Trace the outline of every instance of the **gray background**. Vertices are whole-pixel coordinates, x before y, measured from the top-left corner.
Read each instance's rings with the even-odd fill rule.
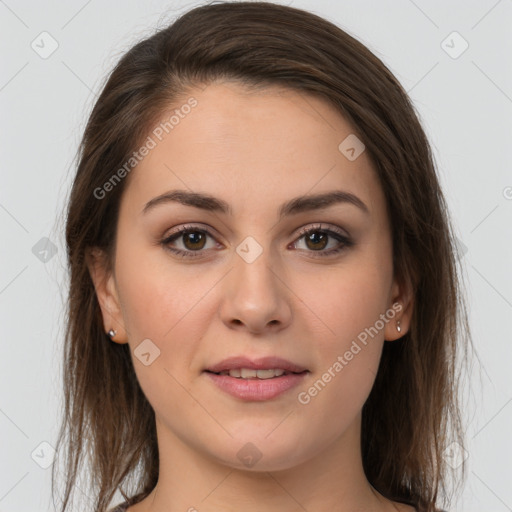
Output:
[[[51,449],[56,437],[62,397],[60,377],[63,309],[66,287],[64,248],[60,216],[73,172],[73,159],[86,118],[108,71],[129,46],[199,2],[142,1],[110,2],[91,1],[47,2],[0,0],[0,55],[1,155],[0,222],[2,237],[0,286],[1,334],[0,438],[1,442],[0,512],[51,511],[50,491]],[[512,175],[511,171],[512,79],[512,0],[442,2],[421,0],[349,1],[294,0],[291,4],[324,15],[363,42],[386,63],[412,97],[430,139],[461,245],[468,290],[471,324],[479,360],[474,360],[467,388],[468,481],[453,511],[512,511],[512,442],[510,438],[512,419],[511,339],[509,322],[512,317]],[[53,44],[59,44],[55,52],[43,59],[41,53],[50,51]],[[93,510],[84,495],[84,509]]]

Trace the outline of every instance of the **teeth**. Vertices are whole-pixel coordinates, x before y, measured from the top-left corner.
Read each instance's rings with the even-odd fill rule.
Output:
[[[242,368],[243,369],[233,369],[220,372],[220,375],[228,375],[232,377],[239,378],[248,379],[255,378],[264,379],[268,379],[281,376],[286,372],[282,369],[270,369],[258,370]]]
[[[267,379],[275,377],[278,377],[284,374],[284,370],[280,369],[271,369],[267,370],[257,370],[257,377],[261,379]]]
[[[250,369],[246,369],[242,368],[241,370],[240,368],[240,377],[244,379],[252,378],[256,378],[258,375],[259,370]]]

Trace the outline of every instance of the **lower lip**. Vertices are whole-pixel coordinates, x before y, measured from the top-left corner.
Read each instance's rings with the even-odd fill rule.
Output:
[[[244,379],[232,377],[228,375],[220,375],[209,372],[205,372],[220,389],[233,396],[244,400],[257,401],[262,401],[274,398],[284,393],[297,385],[301,382],[308,372],[297,374],[292,373],[269,379]]]

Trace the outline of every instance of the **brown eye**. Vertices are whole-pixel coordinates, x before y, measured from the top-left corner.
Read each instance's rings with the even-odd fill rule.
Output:
[[[161,241],[161,244],[167,249],[177,255],[184,258],[189,257],[191,258],[204,256],[208,249],[215,248],[216,245],[214,237],[207,231],[191,226],[183,226],[175,232]]]
[[[353,246],[354,242],[342,231],[337,228],[333,228],[329,229],[325,228],[321,225],[316,225],[302,230],[298,239],[293,244],[293,248],[305,251],[315,257],[333,256]]]
[[[206,240],[206,237],[205,233],[198,231],[189,232],[182,234],[182,238],[185,248],[189,250],[199,250],[204,248]]]
[[[313,250],[324,250],[328,242],[329,236],[325,233],[319,231],[315,231],[305,235],[306,246]]]

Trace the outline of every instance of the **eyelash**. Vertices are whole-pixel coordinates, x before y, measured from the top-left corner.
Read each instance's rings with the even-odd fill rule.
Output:
[[[355,243],[340,231],[322,228],[321,223],[314,226],[303,228],[299,233],[297,241],[310,234],[319,232],[325,234],[338,240],[342,245],[328,250],[316,251],[310,250],[306,252],[318,253],[318,257],[327,257],[339,253],[346,248],[352,247]],[[171,235],[160,241],[165,248],[181,258],[190,258],[201,257],[201,253],[205,250],[189,251],[185,251],[168,246],[169,244],[184,234],[193,233],[201,233],[214,238],[209,231],[192,225],[185,225],[177,230]]]

